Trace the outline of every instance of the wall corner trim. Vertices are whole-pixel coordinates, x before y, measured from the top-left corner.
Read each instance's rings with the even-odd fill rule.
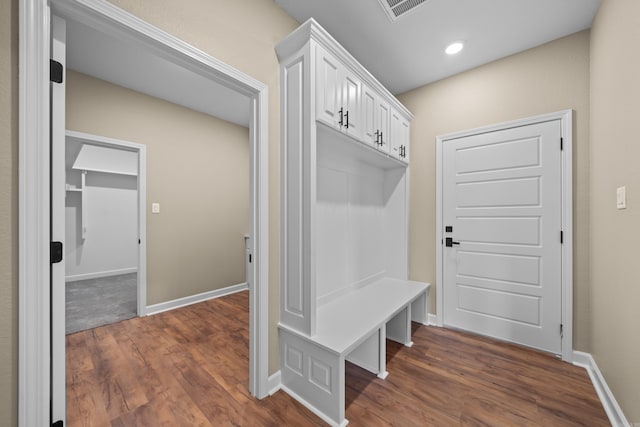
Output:
[[[438,326],[437,319],[437,315],[432,313],[428,313],[427,323],[426,324],[430,326]]]
[[[171,310],[183,307],[197,303],[247,290],[249,289],[248,284],[246,282],[227,287],[177,299],[151,305],[146,307],[146,315],[152,315]]]
[[[279,370],[276,372],[268,378],[268,384],[269,396],[273,395],[274,394],[281,389],[281,371]]]
[[[613,394],[607,384],[604,377],[599,369],[593,356],[589,353],[578,351],[573,351],[573,364],[584,368],[587,372],[591,380],[599,398],[613,427],[632,427],[624,415]]]

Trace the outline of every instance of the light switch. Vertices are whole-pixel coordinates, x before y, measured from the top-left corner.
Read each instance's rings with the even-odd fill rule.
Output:
[[[157,214],[160,213],[160,204],[158,203],[152,203],[152,212],[153,214]]]
[[[617,188],[616,195],[616,201],[617,209],[626,209],[626,186],[622,186],[622,187]]]

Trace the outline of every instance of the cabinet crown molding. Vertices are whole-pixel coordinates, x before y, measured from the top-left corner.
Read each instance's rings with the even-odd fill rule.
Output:
[[[383,85],[313,18],[309,18],[306,22],[302,24],[284,39],[276,45],[275,50],[280,62],[282,62],[304,46],[310,39],[321,45],[346,66],[363,81],[363,83],[370,87],[380,94],[408,120],[411,121],[414,117],[412,113],[389,92],[387,88]]]

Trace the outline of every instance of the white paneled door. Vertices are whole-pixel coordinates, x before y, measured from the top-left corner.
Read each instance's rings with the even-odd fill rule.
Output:
[[[562,189],[561,170],[561,126],[560,119],[546,122],[485,133],[445,141],[442,148],[443,192],[443,283],[444,325],[463,329],[555,353],[561,354],[562,265],[561,240]]]

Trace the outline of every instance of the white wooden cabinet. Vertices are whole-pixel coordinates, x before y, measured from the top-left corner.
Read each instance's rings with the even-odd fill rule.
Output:
[[[384,153],[389,153],[391,136],[390,131],[390,120],[391,108],[389,103],[375,91],[364,85],[363,90],[362,108],[364,128],[363,137],[363,141],[368,144],[373,146],[380,151]]]
[[[317,48],[316,92],[317,106],[317,119],[338,130],[356,138],[361,138],[362,134],[361,111],[361,104],[362,82],[357,76],[319,45]]]
[[[394,157],[408,163],[409,161],[409,151],[410,129],[409,121],[398,112],[394,110],[391,113],[390,126],[391,130],[390,135],[390,154]]]
[[[312,18],[275,46],[281,66],[281,217],[281,297],[279,330],[282,388],[332,425],[345,425],[344,407],[345,361],[350,361],[385,378],[386,338],[411,346],[411,321],[426,322],[427,283],[408,281],[408,158],[402,155],[408,145],[411,113],[322,28]]]

